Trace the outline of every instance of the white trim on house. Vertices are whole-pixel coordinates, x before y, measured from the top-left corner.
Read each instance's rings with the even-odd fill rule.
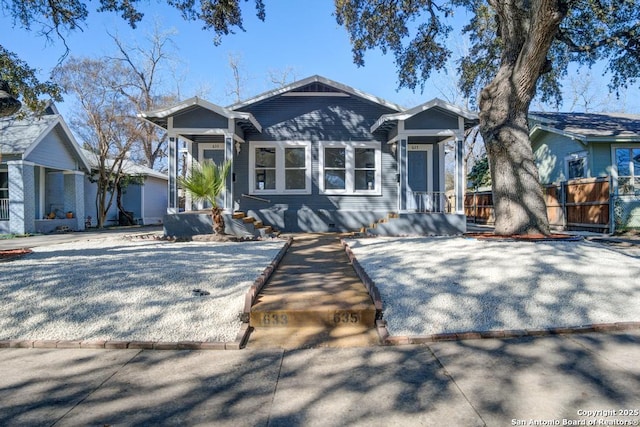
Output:
[[[478,115],[477,114],[449,103],[438,98],[431,99],[432,100],[408,110],[396,113],[382,115],[371,127],[371,132],[374,132],[383,125],[388,122],[395,121],[402,122],[418,114],[433,108],[437,107],[454,114],[461,118],[471,120],[478,120]],[[428,130],[420,130],[419,136],[434,135],[450,135],[449,133],[427,134]]]
[[[341,92],[288,92],[283,94],[280,96],[291,97],[349,97],[349,95],[345,93]]]
[[[297,81],[278,89],[268,91],[249,99],[227,107],[232,110],[236,110],[267,99],[280,95],[284,95],[294,90],[312,83],[320,83],[343,92],[348,95],[352,95],[389,108],[398,111],[404,111],[404,108],[397,104],[392,103],[383,99],[361,91],[349,86],[318,75],[316,75]],[[305,93],[301,92],[301,95],[285,95],[288,96],[323,96],[313,92]],[[332,92],[322,93],[325,96],[341,96],[339,95],[332,95]]]
[[[589,169],[589,153],[587,150],[569,154],[564,157],[564,171],[566,179],[576,179],[585,178],[590,176]],[[583,174],[582,176],[571,176],[570,169],[570,163],[578,160],[582,160]]]
[[[86,172],[90,171],[90,164],[83,154],[80,146],[77,142],[71,131],[68,127],[66,123],[60,115],[57,115],[53,121],[48,125],[46,129],[42,131],[34,141],[26,148],[22,154],[22,158],[27,158],[29,155],[42,141],[46,137],[54,130],[57,125],[60,125],[64,134],[69,140],[70,144],[64,144],[70,146],[76,156],[76,160],[80,159],[81,165],[76,164],[76,167],[82,167]]]
[[[198,146],[198,157],[199,161],[203,161],[201,160],[204,159],[204,151],[206,150],[223,151],[224,153],[225,148],[225,144],[224,142],[220,142],[218,143],[199,143]]]
[[[619,174],[617,161],[616,156],[616,150],[621,149],[626,149],[631,150],[636,149],[640,149],[640,144],[611,144],[611,175],[613,183],[612,191],[616,194],[618,194],[618,188]],[[635,171],[633,159],[630,155],[629,167],[631,175],[633,178],[640,177],[640,171]],[[635,187],[635,179],[633,183]]]
[[[530,137],[532,137],[537,133],[541,131],[545,132],[554,133],[566,137],[570,139],[578,142],[582,145],[586,147],[591,138],[578,134],[565,131],[552,127],[536,123],[531,129],[529,133]],[[611,141],[610,137],[607,142]]]
[[[156,118],[170,118],[174,115],[193,106],[200,106],[213,112],[229,119],[237,119],[249,121],[255,127],[258,132],[262,132],[262,127],[251,113],[233,111],[227,108],[219,106],[198,97],[193,97],[169,107],[156,110],[146,111],[138,113],[137,116],[158,125],[151,119]],[[201,134],[199,131],[185,133],[197,134]],[[178,133],[184,132],[176,128],[174,130]]]
[[[283,195],[302,195],[311,194],[312,182],[312,166],[311,145],[311,141],[249,141],[249,163],[248,172],[249,194],[254,195],[276,194]],[[305,148],[305,189],[286,189],[285,150],[288,148]],[[274,167],[275,173],[275,189],[262,189],[258,188],[259,184],[256,180],[256,160],[255,156],[256,148],[275,148],[275,163]],[[262,169],[271,169],[273,168],[259,168]]]
[[[377,141],[349,142],[343,141],[320,141],[318,158],[319,164],[319,177],[318,181],[320,194],[333,195],[382,195],[382,165],[381,144]],[[325,189],[325,169],[330,170],[332,168],[325,168],[325,148],[340,148],[345,147],[345,176],[344,189]],[[356,148],[369,148],[375,150],[375,164],[374,181],[370,184],[374,188],[365,190],[355,188],[356,184],[355,173],[356,175],[355,152]]]

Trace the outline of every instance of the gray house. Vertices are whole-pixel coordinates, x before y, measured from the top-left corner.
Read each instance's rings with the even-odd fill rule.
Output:
[[[7,118],[0,119],[0,234],[48,233],[62,227],[77,231],[84,230],[87,225],[96,225],[96,209],[95,196],[98,188],[90,178],[95,162],[91,155],[80,148],[73,135],[54,105],[50,104],[41,117],[29,115],[23,119]],[[141,177],[139,182],[128,186],[123,197],[123,206],[134,214],[135,222],[141,224],[160,224],[166,211],[167,201],[167,176],[151,169],[128,162],[124,172]],[[111,224],[117,224],[117,209],[114,203],[107,217]]]
[[[367,227],[392,213],[397,213],[395,232],[401,232],[404,226],[421,233],[464,232],[465,222],[461,213],[463,189],[462,163],[462,141],[465,129],[478,121],[475,114],[437,99],[408,110],[392,103],[320,76],[313,76],[225,108],[195,97],[171,107],[141,113],[140,117],[166,129],[169,134],[169,201],[165,227],[167,234],[194,234],[197,228],[192,223],[187,230],[179,226],[190,220],[178,213],[177,167],[179,156],[185,156],[187,165],[205,159],[233,161],[233,170],[221,203],[229,214],[240,212],[258,222],[287,231],[349,231]],[[458,210],[449,214],[444,181],[445,154],[454,157],[457,163],[456,192]],[[201,208],[186,200],[185,211]],[[455,148],[452,153],[446,153],[445,147],[453,141]]]

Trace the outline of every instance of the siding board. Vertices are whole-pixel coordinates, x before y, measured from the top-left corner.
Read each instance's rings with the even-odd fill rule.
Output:
[[[394,111],[387,108],[352,97],[276,97],[260,104],[247,107],[243,110],[253,114],[263,127],[263,133],[245,133],[246,141],[311,141],[312,171],[312,195],[267,195],[259,197],[270,200],[269,203],[243,197],[242,194],[249,194],[249,144],[243,144],[240,154],[236,156],[234,169],[236,175],[234,204],[246,212],[270,209],[276,212],[310,210],[316,212],[321,222],[340,221],[338,217],[330,213],[337,211],[380,211],[389,212],[397,209],[397,185],[395,175],[397,171],[396,163],[386,142],[386,135],[378,133],[374,136],[370,133],[370,128],[380,116]],[[379,141],[382,149],[382,195],[320,195],[319,186],[320,173],[318,159],[320,141]]]
[[[432,108],[417,114],[416,114],[405,121],[405,129],[410,130],[442,129],[458,129],[458,120],[457,116],[445,112],[436,108]]]
[[[174,116],[174,127],[179,128],[215,128],[228,129],[228,119],[214,112],[201,107],[196,108]]]
[[[67,141],[63,135],[64,133],[58,124],[49,134],[45,136],[33,150],[24,160],[44,166],[61,170],[78,170],[77,161],[72,153],[70,145],[73,142]]]

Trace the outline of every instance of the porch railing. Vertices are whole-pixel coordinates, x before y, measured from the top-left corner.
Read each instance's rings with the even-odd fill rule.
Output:
[[[9,220],[9,199],[0,199],[0,220]]]
[[[447,213],[451,211],[450,202],[445,192],[411,192],[411,198],[412,206],[408,207],[413,211],[425,213]]]

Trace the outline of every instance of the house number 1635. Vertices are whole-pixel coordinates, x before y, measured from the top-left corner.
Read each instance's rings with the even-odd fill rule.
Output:
[[[333,319],[335,324],[342,323],[358,323],[359,321],[359,316],[357,313],[351,312],[336,312]]]

